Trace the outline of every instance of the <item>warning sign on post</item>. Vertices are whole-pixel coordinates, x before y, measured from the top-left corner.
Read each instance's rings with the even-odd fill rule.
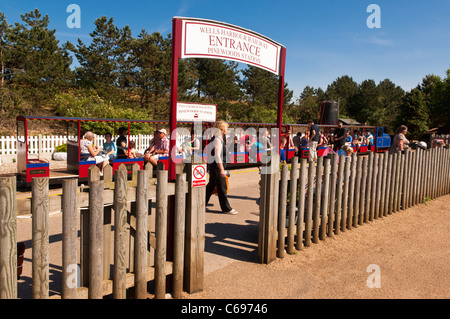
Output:
[[[206,186],[206,164],[202,164],[204,165],[193,165],[192,170],[192,187],[197,187]]]

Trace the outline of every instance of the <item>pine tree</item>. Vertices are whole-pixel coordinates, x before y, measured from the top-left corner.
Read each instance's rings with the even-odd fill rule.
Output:
[[[408,128],[408,133],[410,138],[417,139],[423,134],[427,132],[429,128],[428,124],[429,118],[425,101],[422,92],[418,88],[414,88],[404,96],[403,102],[400,106],[400,113],[397,119],[397,126],[402,125],[406,125]]]
[[[103,16],[95,20],[95,29],[90,35],[93,41],[87,46],[79,39],[76,47],[72,45],[70,48],[74,53],[80,65],[76,70],[76,75],[79,86],[86,88],[92,88],[96,90],[100,96],[106,99],[114,101],[121,101],[125,99],[120,89],[126,90],[132,85],[129,76],[131,44],[131,29],[127,26],[121,29],[114,25],[114,19]]]
[[[38,108],[43,106],[44,102],[52,98],[56,92],[69,88],[72,84],[72,71],[69,69],[72,61],[67,51],[59,46],[59,42],[55,36],[55,30],[48,29],[49,19],[47,15],[42,16],[38,9],[21,15],[23,24],[17,23],[6,32],[6,41],[11,48],[4,66],[10,73],[9,80],[16,88],[21,90],[23,96],[31,101],[32,105]]]

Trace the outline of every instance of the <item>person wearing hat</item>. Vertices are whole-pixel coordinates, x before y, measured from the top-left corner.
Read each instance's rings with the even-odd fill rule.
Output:
[[[150,155],[149,161],[152,165],[156,167],[157,165],[158,160],[160,156],[168,156],[169,152],[169,142],[170,142],[166,135],[167,135],[167,131],[165,129],[162,129],[158,130],[160,138],[159,139],[155,144],[155,146],[152,157]]]

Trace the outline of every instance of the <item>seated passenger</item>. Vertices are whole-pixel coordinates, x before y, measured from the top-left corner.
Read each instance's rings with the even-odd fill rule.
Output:
[[[301,143],[301,149],[303,149],[303,150],[308,148],[309,144],[309,135],[308,130],[302,137],[300,141]]]
[[[363,141],[364,140],[361,131],[357,131],[356,137],[353,139],[352,144],[354,146],[356,146],[356,150],[359,151],[361,144],[364,144]]]
[[[153,138],[150,143],[149,147],[144,151],[144,161],[145,163],[150,162],[150,158],[153,154],[155,147],[156,142],[160,139],[160,135],[158,130],[155,130],[153,133]]]
[[[194,131],[192,130],[191,134],[191,138],[190,141],[191,147],[190,151],[191,155],[194,154],[198,156],[201,156],[201,148],[200,141],[196,136]]]
[[[366,139],[366,143],[367,143],[369,147],[373,145],[373,136],[370,131],[367,131],[365,135]]]
[[[160,139],[156,141],[156,142],[154,146],[154,151],[151,153],[154,154],[150,156],[149,161],[152,165],[156,167],[160,156],[168,156],[169,152],[169,145],[170,141],[169,140],[166,136],[166,130],[164,129],[160,129],[162,130],[159,130]]]
[[[301,148],[301,137],[302,133],[300,132],[298,132],[293,138],[294,147],[296,150],[296,155],[298,155],[298,152]]]
[[[286,163],[286,149],[287,139],[285,135],[283,135],[281,136],[280,153],[280,162],[282,163]]]
[[[110,133],[106,133],[105,136],[105,140],[106,140],[103,144],[103,150],[102,152],[107,156],[110,161],[112,161],[114,157],[117,153],[117,149],[116,145],[112,140],[112,134]]]
[[[327,147],[328,143],[326,136],[325,136],[321,130],[319,132],[319,139],[317,147]]]
[[[123,127],[119,129],[119,134],[120,136],[118,137],[116,142],[117,146],[117,158],[128,158],[127,136],[128,129],[124,127]]]
[[[129,153],[129,158],[137,158],[139,154],[136,149],[135,150],[136,145],[135,141],[130,141],[129,146],[128,155]]]
[[[350,131],[347,130],[346,133],[345,141],[345,145],[349,145],[348,146],[352,144],[352,141],[353,139],[351,135]]]
[[[192,143],[191,145],[190,139],[187,135],[185,138],[184,136],[184,141],[181,145],[181,152],[183,156],[183,158],[189,158],[191,155]]]
[[[105,153],[103,157],[102,155],[99,155],[103,148],[97,146],[93,146],[92,143],[95,137],[95,133],[89,131],[84,134],[83,139],[80,140],[80,161],[95,161],[96,164],[102,164],[99,165],[100,169],[100,173],[103,174],[103,168],[110,163]]]

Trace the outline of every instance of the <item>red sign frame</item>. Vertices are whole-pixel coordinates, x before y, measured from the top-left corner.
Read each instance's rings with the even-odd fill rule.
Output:
[[[278,74],[279,78],[278,97],[277,126],[279,131],[278,134],[278,145],[280,145],[281,139],[283,101],[286,53],[286,48],[278,43],[257,33],[240,27],[225,23],[211,20],[191,18],[174,17],[172,21],[172,56],[170,102],[169,129],[171,134],[176,129],[177,117],[177,104],[178,82],[178,63],[180,58],[182,58],[183,21],[189,20],[201,23],[209,23],[226,27],[232,28],[256,37],[261,38],[280,47],[279,58],[279,63]],[[173,152],[169,152],[169,180],[174,181],[176,176],[175,165],[171,158]],[[170,150],[172,150],[176,142],[171,136],[170,141]],[[205,55],[204,58],[219,58],[217,57]],[[276,73],[276,70],[271,70],[272,73]],[[268,70],[267,68],[263,68],[261,69]],[[223,57],[225,59],[229,58]]]

